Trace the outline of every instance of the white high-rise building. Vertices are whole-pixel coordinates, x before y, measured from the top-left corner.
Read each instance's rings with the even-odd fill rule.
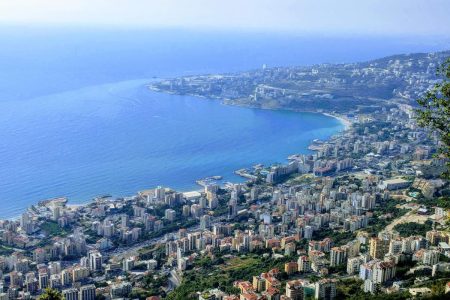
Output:
[[[211,219],[210,215],[204,215],[200,217],[200,229],[205,230],[209,230],[211,226]]]
[[[89,255],[89,266],[90,270],[95,272],[103,270],[102,269],[102,256],[100,252],[94,251],[96,252],[90,252]]]
[[[96,295],[95,291],[96,291],[95,285],[84,285],[86,286],[81,286],[79,292],[79,300],[95,300],[95,295]]]
[[[79,293],[77,289],[75,288],[70,288],[68,289],[64,289],[62,292],[63,298],[66,300],[79,300]]]
[[[323,299],[332,300],[336,298],[336,280],[332,279],[322,279],[315,283],[315,299]]]
[[[312,227],[307,225],[306,227],[305,225],[304,232],[304,238],[307,239],[312,239],[313,232],[313,228]]]
[[[165,200],[165,188],[158,186],[154,191],[154,197],[155,201],[160,202]]]
[[[230,219],[234,218],[237,214],[237,200],[233,199],[232,198],[229,202],[228,209],[228,219]]]
[[[424,265],[428,265],[431,266],[436,264],[439,262],[440,252],[436,250],[428,250],[423,253],[423,257],[422,262]]]

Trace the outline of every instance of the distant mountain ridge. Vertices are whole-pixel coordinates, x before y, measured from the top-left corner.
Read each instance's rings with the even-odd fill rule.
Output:
[[[417,99],[428,89],[440,80],[436,76],[436,68],[450,56],[450,50],[436,53],[419,53],[394,55],[365,62],[342,64],[320,64],[309,66],[263,68],[255,70],[231,74],[188,76],[165,80],[151,84],[150,89],[177,94],[184,94],[216,99],[219,99],[228,104],[275,109],[286,109],[306,111],[325,111],[343,113],[357,108],[364,109],[401,103],[414,105]]]

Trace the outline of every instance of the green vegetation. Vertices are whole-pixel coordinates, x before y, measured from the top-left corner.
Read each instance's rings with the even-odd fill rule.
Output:
[[[339,281],[336,287],[337,297],[339,299],[345,299],[351,296],[356,294],[361,293],[361,286],[363,285],[363,281],[361,280],[350,279],[348,280],[343,280]]]
[[[347,267],[346,263],[344,263],[333,267],[329,267],[329,272],[333,274],[336,273],[338,273],[340,275],[346,275]]]
[[[170,233],[178,230],[182,228],[187,228],[192,226],[199,222],[197,221],[199,220],[192,219],[188,220],[187,218],[186,220],[180,223],[170,223],[166,225],[160,230],[156,232],[151,233],[143,237],[144,239],[148,239],[160,237],[168,233]]]
[[[287,184],[294,185],[308,184],[312,182],[314,178],[315,177],[311,174],[304,174],[300,175],[297,175],[287,181]]]
[[[92,230],[91,228],[87,228],[84,232],[87,237],[86,240],[89,243],[93,244],[97,242],[98,240],[102,238],[102,236],[98,235],[96,231]]]
[[[450,197],[437,197],[430,199],[422,198],[418,200],[418,203],[424,205],[429,208],[436,206],[446,209],[450,209]]]
[[[446,158],[450,158],[450,78],[450,57],[438,68],[437,72],[442,78],[442,82],[438,83],[421,98],[417,102],[423,108],[416,110],[418,123],[421,126],[429,128],[434,132],[438,133],[443,144],[440,149],[439,153]],[[450,178],[450,163],[448,160],[447,165],[447,169],[444,175],[445,178]]]
[[[417,265],[417,261],[414,261],[410,260],[412,261],[407,261],[399,262],[397,265],[396,274],[397,278],[402,278],[402,280],[406,280],[410,278],[413,278],[414,280],[414,274],[413,274],[406,276],[406,273],[411,270],[411,269]]]
[[[394,230],[395,230],[399,233],[401,237],[406,237],[414,235],[420,235],[425,236],[426,232],[432,230],[432,222],[428,220],[423,224],[421,224],[413,222],[398,224],[394,226]]]
[[[389,122],[383,121],[373,121],[362,124],[354,124],[353,126],[355,130],[359,135],[363,135],[366,134],[365,131],[367,127],[367,133],[369,134],[376,134],[381,131],[387,128],[391,125]],[[387,138],[387,137],[388,136],[384,137]],[[392,132],[394,131],[389,131]]]
[[[369,293],[365,293],[362,289],[363,281],[358,279],[359,280],[351,279],[344,280],[340,280],[337,285],[337,292],[336,299],[367,300],[365,299],[376,300],[399,300],[408,299],[411,297],[407,291],[398,293],[388,294],[383,293],[373,295]]]
[[[1,244],[0,245],[0,255],[3,256],[8,256],[14,252],[14,250],[12,248],[5,246]]]
[[[213,258],[205,257],[198,259],[195,263],[194,269],[186,272],[182,284],[169,294],[167,299],[174,300],[197,299],[196,291],[203,291],[214,288],[219,288],[228,293],[238,293],[239,291],[233,287],[233,282],[237,280],[251,280],[253,275],[254,276],[274,268],[283,269],[284,263],[293,259],[292,257],[286,257],[276,260],[271,257],[265,258],[259,255],[251,254],[244,257],[236,257],[224,262],[224,258]]]
[[[396,206],[403,204],[404,204],[404,202],[399,200],[391,199],[389,199],[389,200],[381,202],[379,207],[376,208],[375,213],[378,214],[385,214],[389,213],[393,215],[392,216],[396,218],[402,216],[408,211],[407,209],[399,208]]]
[[[153,274],[149,274],[144,276],[142,280],[142,287],[133,289],[132,293],[130,297],[133,299],[137,298],[142,299],[155,295],[164,295],[163,287],[167,285],[168,276],[154,276]]]
[[[165,248],[164,244],[155,244],[157,245],[144,247],[138,250],[140,260],[147,260],[152,258],[156,259],[160,259],[165,256]]]
[[[398,218],[404,215],[408,210],[406,209],[396,207],[404,202],[397,200],[393,199],[389,199],[389,200],[381,202],[379,206],[375,209],[374,214],[374,218],[370,219],[368,228],[363,229],[373,235],[377,234],[381,231],[390,223],[392,219]],[[379,218],[383,217],[389,214],[391,218]]]
[[[42,300],[63,300],[63,298],[62,294],[58,291],[53,289],[47,288],[43,294],[37,299]]]
[[[65,236],[69,233],[67,231],[59,226],[57,222],[49,220],[47,220],[40,226],[41,228],[41,230],[45,232],[45,234],[51,237],[56,236]]]
[[[422,172],[422,176],[426,179],[431,179],[440,177],[446,170],[446,166],[430,165],[423,165],[421,166],[420,167],[420,171]]]
[[[362,180],[352,175],[345,175],[337,177],[336,177],[333,184],[333,187],[336,188],[342,185],[352,185],[352,184],[359,188],[362,186]]]
[[[321,240],[328,237],[333,241],[333,245],[338,246],[344,245],[345,244],[353,240],[356,236],[356,234],[348,231],[342,232],[331,229],[322,229],[314,232],[314,239]]]

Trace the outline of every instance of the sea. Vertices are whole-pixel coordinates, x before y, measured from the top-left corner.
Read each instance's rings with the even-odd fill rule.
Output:
[[[326,36],[252,32],[161,30],[122,28],[95,28],[16,26],[0,25],[0,218],[13,218],[19,215],[29,206],[43,200],[55,197],[67,197],[72,204],[85,203],[100,195],[129,196],[141,190],[162,186],[184,191],[201,189],[194,181],[209,176],[220,175],[227,181],[239,182],[243,180],[232,173],[236,170],[260,163],[267,165],[286,162],[287,156],[296,153],[309,153],[307,147],[313,139],[326,139],[343,130],[344,126],[339,120],[321,114],[263,110],[223,105],[220,101],[152,92],[147,87],[149,82],[163,78],[196,74],[228,73],[260,68],[264,64],[268,67],[363,61],[399,53],[447,50],[450,43],[434,38],[398,37]]]

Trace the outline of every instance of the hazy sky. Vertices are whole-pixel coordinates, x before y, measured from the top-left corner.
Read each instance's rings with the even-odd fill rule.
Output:
[[[289,31],[303,33],[390,34],[450,35],[450,0],[249,0],[0,0],[0,23],[7,24],[25,23],[34,24],[64,24],[90,26],[97,25],[132,26],[158,28],[218,29],[272,31]]]

